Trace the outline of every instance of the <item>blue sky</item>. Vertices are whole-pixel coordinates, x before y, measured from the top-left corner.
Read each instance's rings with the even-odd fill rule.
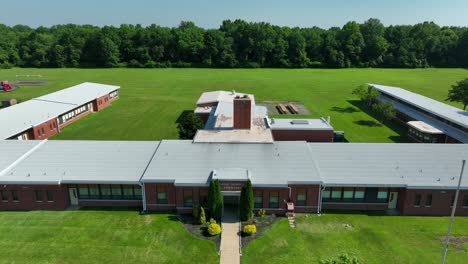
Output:
[[[317,26],[324,28],[335,26],[341,26],[346,22],[352,20],[362,22],[371,17],[378,18],[386,25],[399,24],[413,24],[425,21],[433,21],[440,25],[468,26],[468,0],[316,0],[233,0],[229,1],[219,0],[168,0],[164,1],[156,0],[59,0],[0,0],[2,12],[0,23],[10,25],[23,24],[35,27],[42,25],[47,26],[66,23],[102,25],[119,25],[124,23],[148,25],[154,23],[164,26],[177,26],[181,20],[187,20],[195,22],[199,26],[207,28],[217,28],[223,20],[240,18],[249,21],[265,21],[277,25],[308,27]]]

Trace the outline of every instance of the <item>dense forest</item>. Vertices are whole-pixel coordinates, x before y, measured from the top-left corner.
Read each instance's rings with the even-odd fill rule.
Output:
[[[432,67],[468,67],[468,27],[441,27],[431,21],[413,25],[399,25],[386,27],[377,19],[370,19],[363,23],[348,22],[341,28],[322,29],[317,27],[305,28],[295,28],[275,26],[267,23],[250,23],[242,20],[224,21],[218,29],[203,29],[190,22],[181,22],[177,28],[162,27],[154,24],[146,27],[139,25],[122,25],[118,27],[109,26],[99,27],[88,25],[60,25],[49,27],[39,27],[34,29],[24,25],[8,26],[0,24],[0,67],[138,67],[154,68],[159,67],[220,67],[224,68],[243,67],[251,68],[262,67],[296,68],[315,67],[337,68],[354,67],[382,67],[405,68]]]

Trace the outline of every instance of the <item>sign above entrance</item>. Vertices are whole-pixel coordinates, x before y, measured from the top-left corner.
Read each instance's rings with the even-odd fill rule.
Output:
[[[221,191],[241,191],[242,188],[245,184],[245,182],[234,182],[220,181],[221,189]]]

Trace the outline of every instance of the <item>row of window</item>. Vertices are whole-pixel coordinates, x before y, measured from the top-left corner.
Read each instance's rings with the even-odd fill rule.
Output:
[[[43,200],[43,192],[45,191],[37,190],[35,192],[36,201],[38,202],[42,202]],[[46,198],[48,202],[53,202],[54,200],[54,195],[52,191],[47,190],[46,192],[45,190],[46,196]]]
[[[76,116],[80,115],[81,113],[86,112],[89,110],[89,104],[82,106],[62,116],[60,120],[59,118],[60,123],[64,123]]]
[[[79,199],[105,200],[142,200],[142,192],[140,186],[128,185],[78,185],[78,195]]]
[[[414,196],[413,206],[418,207],[422,206],[421,205],[422,195],[418,193]],[[426,207],[430,207],[432,204],[432,194],[427,194],[424,202],[424,206]],[[462,204],[463,207],[468,207],[468,195],[464,195],[463,197]],[[450,205],[452,206],[454,205],[455,197],[456,196],[452,195]]]
[[[18,191],[14,190],[8,191],[2,190],[4,191],[0,191],[0,200],[6,202],[8,201],[10,196],[11,196],[12,201],[19,201]]]
[[[438,143],[439,141],[440,136],[438,135],[434,135],[426,133],[424,133],[412,128],[409,128],[408,132],[410,136],[411,136],[423,143]]]
[[[353,201],[357,202],[366,200],[370,195],[370,191],[363,188],[340,188],[335,187],[331,188],[328,188],[322,191],[322,197],[324,201],[344,201],[353,202]],[[375,198],[376,198],[375,202],[386,202],[388,198],[388,190],[377,190]]]
[[[277,192],[269,192],[268,207],[269,208],[279,208],[279,193]],[[256,191],[254,194],[254,207],[257,208],[263,208],[263,192],[259,191]]]
[[[109,96],[111,98],[117,97],[118,96],[118,92],[116,91],[114,91],[110,93]]]

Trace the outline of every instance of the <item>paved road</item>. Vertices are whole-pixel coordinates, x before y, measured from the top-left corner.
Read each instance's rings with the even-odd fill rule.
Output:
[[[222,228],[221,249],[220,264],[240,264],[240,252],[239,248],[240,244],[240,237],[238,233],[240,224],[239,222],[238,213],[236,209],[226,208],[224,214],[222,221]]]

